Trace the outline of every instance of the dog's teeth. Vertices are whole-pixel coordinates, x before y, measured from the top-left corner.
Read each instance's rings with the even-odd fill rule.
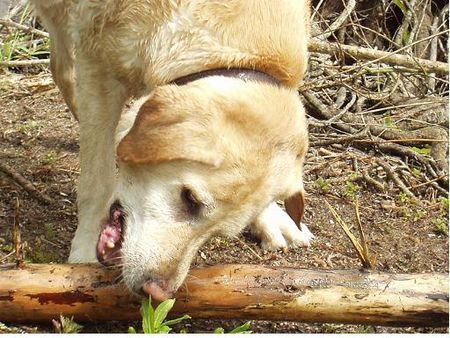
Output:
[[[102,256],[105,256],[105,250],[101,250],[103,251],[101,252]]]
[[[107,246],[109,249],[113,249],[115,247],[115,243],[111,241],[109,241],[107,242]]]

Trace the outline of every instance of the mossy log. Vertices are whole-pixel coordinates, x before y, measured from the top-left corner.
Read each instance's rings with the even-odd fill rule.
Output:
[[[191,270],[185,284],[176,294],[177,302],[171,315],[188,314],[195,318],[229,318],[294,321],[316,323],[326,322],[392,326],[440,327],[448,326],[448,275],[436,273],[424,274],[393,274],[347,270],[312,270],[252,265],[218,265]],[[0,322],[48,322],[62,314],[82,321],[134,320],[139,319],[139,299],[130,295],[120,278],[120,271],[87,264],[65,265],[27,264],[18,270],[13,265],[0,265]]]

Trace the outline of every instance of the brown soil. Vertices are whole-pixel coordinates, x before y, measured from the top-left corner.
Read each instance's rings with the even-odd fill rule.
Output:
[[[305,181],[308,194],[306,221],[316,238],[309,250],[295,249],[285,252],[265,252],[259,248],[257,241],[246,232],[238,239],[213,238],[201,250],[193,264],[244,263],[291,266],[303,268],[356,269],[362,267],[355,250],[323,201],[328,200],[356,235],[355,198],[359,199],[362,224],[370,250],[376,262],[375,269],[391,272],[448,272],[448,237],[445,233],[445,225],[448,230],[448,210],[440,200],[424,201],[413,201],[404,197],[395,188],[380,194],[361,182],[351,180],[355,170],[354,161],[344,155],[356,151],[351,149],[345,150],[339,161],[332,162],[321,170],[311,170],[318,153],[311,149],[305,171]],[[40,191],[49,195],[54,200],[49,206],[40,202],[0,171],[0,263],[13,260],[13,254],[6,257],[13,249],[11,231],[16,211],[16,198],[20,204],[18,212],[23,239],[26,243],[26,259],[35,263],[52,262],[64,262],[68,255],[71,238],[76,226],[76,182],[79,174],[78,153],[78,125],[71,116],[58,91],[53,85],[34,87],[22,82],[34,80],[21,78],[12,84],[4,75],[0,80],[0,160],[28,179]],[[448,332],[448,329],[414,328],[387,328],[367,326],[324,324],[320,325],[308,325],[301,323],[254,321],[252,329],[257,332]],[[244,321],[197,320],[193,319],[180,326],[191,332],[210,332],[219,325],[227,330],[240,325]],[[86,325],[83,332],[125,332],[128,326],[140,327],[138,323],[109,323],[104,325]],[[49,332],[51,327],[18,326],[8,325],[4,331]],[[317,183],[320,177],[323,183]]]

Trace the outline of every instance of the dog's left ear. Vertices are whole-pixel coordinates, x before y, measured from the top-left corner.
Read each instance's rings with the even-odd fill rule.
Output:
[[[133,126],[119,144],[117,148],[118,158],[123,162],[131,164],[156,164],[168,161],[185,160],[203,163],[208,165],[219,166],[221,159],[216,150],[216,142],[204,125],[209,123],[199,114],[192,113],[173,103],[173,90],[166,90],[150,97],[140,108]]]
[[[305,202],[305,198],[304,191],[303,189],[288,198],[284,201],[286,211],[293,221],[298,225],[300,225],[302,219],[304,214]]]

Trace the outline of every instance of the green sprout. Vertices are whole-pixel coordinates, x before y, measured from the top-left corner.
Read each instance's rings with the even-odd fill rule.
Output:
[[[144,300],[142,304],[140,309],[143,320],[142,321],[142,328],[144,333],[148,333],[152,334],[156,333],[168,333],[172,330],[171,326],[177,324],[186,319],[192,318],[188,315],[187,315],[171,320],[165,320],[169,312],[174,305],[176,299],[167,299],[161,303],[154,309],[151,304],[151,297]],[[136,330],[132,327],[128,328],[128,333],[136,333]]]

